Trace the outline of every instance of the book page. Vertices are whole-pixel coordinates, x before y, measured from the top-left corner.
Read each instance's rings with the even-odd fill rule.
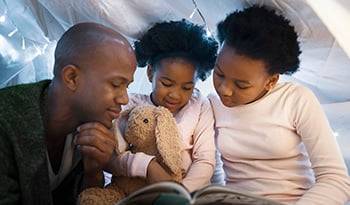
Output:
[[[241,191],[236,190],[218,185],[210,185],[203,188],[193,193],[193,198],[191,203],[195,205],[204,205],[208,204],[223,205],[283,205],[283,203],[273,200],[265,198],[261,196]]]
[[[161,182],[150,185],[139,190],[122,200],[116,203],[116,205],[161,205],[165,204],[170,205],[211,205],[209,204],[218,205],[285,205],[279,202],[246,192],[236,190],[226,187],[219,185],[209,185],[197,191],[192,193],[192,196],[185,187],[178,183],[169,181],[170,182]]]
[[[135,192],[129,196],[122,200],[116,203],[116,205],[144,205],[148,204],[153,205],[159,205],[163,204],[172,205],[179,205],[177,204],[190,205],[191,196],[189,192],[181,184],[174,182],[168,181],[170,182],[161,182],[149,185]]]

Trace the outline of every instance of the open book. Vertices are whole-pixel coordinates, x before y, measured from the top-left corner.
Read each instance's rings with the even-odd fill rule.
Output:
[[[283,205],[283,203],[269,199],[256,195],[250,193],[239,191],[226,187],[219,185],[214,185],[214,184],[206,186],[192,193],[188,192],[186,188],[180,184],[175,182],[160,182],[158,183],[152,184],[137,191],[115,204],[118,205],[164,205],[204,205],[208,204],[223,205]]]

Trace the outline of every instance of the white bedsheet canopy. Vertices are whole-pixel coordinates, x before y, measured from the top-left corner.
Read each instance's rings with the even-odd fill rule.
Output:
[[[254,4],[264,4],[275,7],[281,11],[292,22],[300,36],[302,50],[300,71],[291,76],[283,76],[282,80],[294,81],[305,85],[313,90],[322,104],[333,128],[345,157],[350,158],[350,55],[350,0],[292,0],[196,0],[98,0],[1,0],[0,5],[0,88],[21,83],[33,82],[52,77],[53,53],[57,40],[67,28],[76,23],[90,21],[102,23],[119,31],[127,37],[131,43],[155,22],[166,20],[178,20],[184,18],[196,23],[204,25],[215,37],[216,23],[224,18],[227,14],[244,6]],[[139,68],[135,75],[135,81],[130,88],[129,92],[148,92],[151,86],[146,80],[145,69]],[[211,77],[207,81],[199,83],[198,86],[205,95],[213,91]]]

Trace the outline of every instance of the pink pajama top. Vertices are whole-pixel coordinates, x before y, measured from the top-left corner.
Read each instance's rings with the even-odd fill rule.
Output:
[[[215,153],[214,130],[214,119],[212,109],[209,100],[205,97],[195,88],[188,103],[174,115],[182,142],[182,159],[183,185],[191,192],[205,185],[209,184],[215,165]],[[149,156],[143,153],[139,153],[133,154],[127,151],[121,158],[120,165],[129,176],[140,176],[145,177],[148,165],[153,156]],[[124,107],[123,110],[133,105],[148,104],[153,105],[149,94],[129,94],[129,104]]]

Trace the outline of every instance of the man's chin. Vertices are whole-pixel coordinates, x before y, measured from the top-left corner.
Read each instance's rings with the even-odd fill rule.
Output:
[[[95,120],[105,126],[106,128],[111,129],[113,125],[113,120],[109,121],[109,120],[100,121],[102,120]]]
[[[101,123],[106,126],[105,127],[109,128],[107,129],[112,129],[113,125],[113,121],[111,121],[107,123]]]

